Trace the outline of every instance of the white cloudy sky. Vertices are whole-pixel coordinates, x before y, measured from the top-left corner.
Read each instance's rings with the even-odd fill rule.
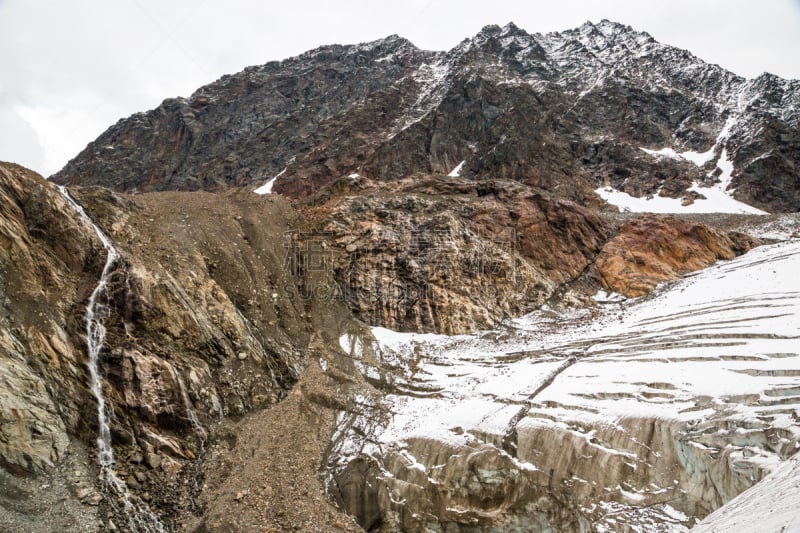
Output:
[[[611,19],[651,33],[657,40],[692,50],[697,56],[750,78],[766,71],[790,78],[800,78],[800,0],[559,0],[543,1],[471,0],[408,0],[390,3],[373,0],[301,0],[276,2],[249,0],[0,0],[0,160],[17,162],[47,175],[55,172],[111,124],[128,115],[157,106],[166,97],[188,95],[205,83],[248,66],[294,55],[323,44],[363,42],[396,33],[427,49],[448,49],[486,25],[513,22],[530,33],[574,28],[587,20]]]

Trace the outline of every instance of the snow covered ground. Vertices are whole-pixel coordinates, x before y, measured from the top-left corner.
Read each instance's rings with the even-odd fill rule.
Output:
[[[618,207],[620,212],[654,213],[669,214],[728,213],[751,214],[766,214],[765,212],[736,200],[722,190],[719,186],[711,187],[701,187],[695,184],[690,190],[698,192],[707,198],[699,199],[688,205],[683,205],[681,199],[664,197],[657,195],[649,197],[635,197],[611,187],[601,187],[594,191],[610,204]]]
[[[721,147],[721,152],[716,161],[716,166],[721,172],[715,184],[708,188],[695,182],[688,190],[700,194],[705,198],[694,200],[692,204],[684,205],[681,199],[663,197],[658,195],[650,197],[635,197],[611,187],[602,187],[595,190],[605,201],[618,207],[620,211],[662,213],[731,213],[764,215],[768,213],[733,198],[733,192],[730,188],[733,177],[734,165],[725,146],[731,131],[739,119],[738,114],[733,114],[725,123],[714,144],[710,149],[703,153],[691,151],[679,152],[669,147],[654,150],[643,147],[639,148],[654,157],[663,157],[688,161],[701,168],[715,158],[717,148]],[[710,178],[713,172],[707,173]]]
[[[448,175],[448,177],[456,177],[460,176],[460,171],[461,173],[462,168],[466,162],[466,160],[462,160],[456,167],[454,167]]]
[[[768,213],[735,199],[732,195],[733,191],[729,189],[732,180],[733,164],[728,157],[727,150],[723,149],[717,163],[717,167],[722,171],[719,177],[719,181],[710,187],[705,187],[695,182],[689,190],[701,194],[704,198],[694,200],[691,204],[683,205],[682,200],[678,198],[670,198],[657,195],[650,197],[635,197],[611,187],[601,187],[594,191],[606,201],[618,207],[620,211],[663,213],[731,213],[764,215]],[[704,153],[690,152],[678,153],[670,148],[655,151],[642,148],[642,150],[656,157],[682,158],[699,166],[705,164],[709,157],[713,157],[713,148],[708,152]]]
[[[751,405],[725,404],[745,418],[769,411],[776,399],[800,395],[800,362],[800,279],[794,274],[800,270],[800,242],[761,247],[740,258],[717,265],[677,283],[656,297],[622,304],[607,304],[601,318],[589,319],[584,311],[567,316],[541,311],[511,322],[505,331],[454,337],[395,333],[380,327],[372,329],[381,349],[411,357],[414,352],[424,352],[412,379],[420,395],[393,397],[396,415],[381,437],[385,442],[418,435],[461,440],[466,436],[452,433],[454,426],[484,430],[504,428],[516,404],[526,398],[539,383],[571,355],[579,359],[536,397],[538,402],[591,408],[609,421],[634,415],[691,420],[710,414],[692,410],[698,397],[724,398],[740,395],[756,395],[759,401]],[[672,385],[667,398],[646,399],[654,379]],[[800,436],[800,429],[788,414],[776,414],[776,422]]]

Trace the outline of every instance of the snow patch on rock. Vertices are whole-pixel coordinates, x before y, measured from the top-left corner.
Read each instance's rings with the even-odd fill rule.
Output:
[[[462,168],[466,162],[466,160],[462,160],[456,167],[454,167],[448,175],[448,177],[459,177]]]
[[[254,192],[260,195],[271,194],[275,181],[287,171],[287,168],[284,168],[283,170],[269,180],[263,185],[257,188]]]

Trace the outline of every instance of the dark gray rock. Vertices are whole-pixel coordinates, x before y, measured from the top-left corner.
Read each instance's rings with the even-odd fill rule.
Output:
[[[397,36],[359,45],[321,47],[291,59],[250,68],[201,88],[188,99],[170,98],[153,110],[117,122],[52,178],[58,183],[102,185],[123,191],[208,190],[261,185],[286,168],[273,190],[292,197],[303,197],[353,172],[383,181],[424,174],[446,174],[463,160],[462,176],[513,179],[586,203],[594,201],[593,189],[606,183],[636,196],[656,194],[682,198],[693,181],[713,182],[714,166],[724,148],[735,165],[732,185],[737,198],[769,211],[796,211],[800,206],[798,175],[800,82],[766,74],[749,81],[623,25],[605,21],[558,33],[531,35],[511,24],[504,27],[491,26],[447,52],[424,52]],[[714,158],[702,170],[686,160],[653,157],[638,148],[704,152],[714,148]]]

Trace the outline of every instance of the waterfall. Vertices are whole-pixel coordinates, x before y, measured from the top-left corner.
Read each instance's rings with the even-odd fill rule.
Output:
[[[65,187],[59,185],[58,189],[69,204],[78,214],[84,223],[91,226],[107,252],[107,258],[99,280],[87,303],[85,317],[86,328],[85,333],[88,356],[87,364],[90,376],[90,387],[96,399],[99,430],[97,441],[100,480],[111,493],[109,503],[116,510],[124,515],[131,531],[146,533],[164,533],[166,530],[157,517],[141,499],[129,493],[125,484],[113,471],[114,456],[111,439],[110,419],[103,393],[99,370],[99,357],[104,345],[106,333],[105,323],[110,314],[110,309],[103,300],[107,293],[110,275],[119,259],[120,255],[110,240],[85,211],[71,196]]]
[[[184,382],[180,375],[177,375],[177,380],[182,399],[185,407],[186,414],[200,443],[201,450],[205,450],[205,442],[208,435],[197,417],[195,412],[192,407],[192,403],[188,395]]]

